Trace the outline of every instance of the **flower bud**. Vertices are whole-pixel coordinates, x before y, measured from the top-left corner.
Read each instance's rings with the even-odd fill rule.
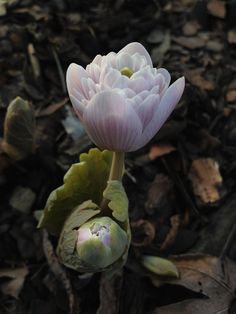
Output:
[[[77,234],[78,235],[76,249],[78,255],[83,262],[90,267],[104,268],[112,264],[121,257],[124,252],[127,245],[127,236],[124,230],[114,221],[108,217],[102,217],[98,218],[95,218],[90,221],[86,223],[78,229]]]
[[[92,218],[77,228],[74,228],[75,223],[71,224],[72,227],[68,228],[68,220],[62,231],[57,251],[57,253],[62,263],[68,267],[81,272],[97,272],[110,269],[117,264],[122,265],[127,256],[127,253],[129,245],[129,236],[114,220],[109,217],[99,217],[95,218]]]

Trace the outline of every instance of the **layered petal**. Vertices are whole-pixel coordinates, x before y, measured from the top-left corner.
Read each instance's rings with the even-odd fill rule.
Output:
[[[144,56],[147,62],[147,64],[153,67],[152,61],[150,56],[146,49],[145,50],[144,46],[137,42],[133,42],[127,45],[122,49],[118,52],[118,55],[124,52],[131,55],[131,56],[135,54],[136,53],[141,54],[139,55]]]
[[[74,108],[80,119],[82,119],[83,112],[84,108],[84,104],[83,103],[85,99],[82,82],[87,79],[88,79],[88,76],[84,68],[74,63],[71,63],[67,70],[66,77],[66,79],[67,87],[70,99]]]
[[[136,150],[147,144],[158,131],[167,119],[179,101],[183,93],[185,85],[185,81],[184,77],[181,77],[172,84],[166,91],[159,104],[157,105],[153,115],[153,117],[144,129],[142,134],[139,139],[136,143],[133,150]]]
[[[84,112],[83,119],[84,124],[87,131],[93,141],[98,147],[114,151],[128,151],[131,149],[137,138],[141,137],[142,129],[142,124],[140,119],[134,109],[126,103],[126,100],[123,95],[113,90],[103,91],[93,97],[92,99],[88,104]]]
[[[84,124],[91,138],[99,147],[117,151],[133,151],[145,145],[156,133],[167,119],[182,95],[184,87],[184,78],[179,79],[169,87],[171,77],[169,73],[166,69],[162,68],[157,69],[153,67],[150,56],[144,47],[140,43],[134,42],[126,46],[117,53],[111,52],[104,56],[98,55],[86,69],[75,64],[71,64],[67,72],[67,83],[69,95],[74,108],[77,114]]]

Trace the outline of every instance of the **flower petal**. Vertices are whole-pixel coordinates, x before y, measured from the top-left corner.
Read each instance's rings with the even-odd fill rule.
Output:
[[[141,139],[137,142],[134,150],[138,149],[148,143],[161,127],[167,119],[179,101],[183,93],[183,92],[185,85],[185,81],[184,77],[181,77],[172,84],[167,90],[161,100],[154,113],[152,120],[148,123],[141,136]]]
[[[137,113],[142,123],[143,129],[144,130],[148,124],[152,119],[156,109],[159,104],[160,100],[160,96],[157,94],[158,95],[150,94],[145,100],[140,102],[136,102],[133,106],[133,107]]]
[[[113,91],[103,91],[93,97],[86,107],[84,112],[83,119],[84,124],[87,131],[94,143],[101,148],[116,151],[131,151],[137,138],[140,137],[142,130],[142,125],[140,120],[133,108],[127,104],[124,97],[120,93]]]
[[[165,79],[165,85],[168,87],[170,83],[171,79],[171,77],[168,71],[164,68],[159,68],[158,70],[157,68],[156,74],[160,74],[158,73],[162,74],[162,75]]]
[[[153,67],[152,61],[150,56],[146,49],[145,50],[144,46],[137,42],[133,42],[127,45],[122,49],[118,52],[118,56],[121,53],[125,52],[131,55],[138,53],[146,58],[147,62],[147,64]]]
[[[122,53],[120,52],[117,57],[117,66],[118,70],[120,70],[125,67],[127,67],[131,69],[132,71],[133,69],[133,61],[131,56],[130,55],[130,54],[123,52]]]
[[[185,78],[181,77],[172,84],[167,90],[163,96],[161,100],[160,105],[158,108],[159,116],[159,121],[161,125],[160,128],[169,116],[179,101],[183,93],[185,85]]]
[[[70,95],[70,99],[74,109],[76,113],[80,119],[81,121],[83,117],[84,108],[85,108],[84,104],[72,95]]]
[[[78,92],[83,96],[85,96],[81,82],[82,82],[82,79],[87,79],[88,77],[88,76],[84,68],[74,63],[71,63],[67,70],[66,77],[66,79],[67,87],[69,95],[73,95],[75,97],[77,96],[75,95],[74,94],[74,90],[80,91]]]

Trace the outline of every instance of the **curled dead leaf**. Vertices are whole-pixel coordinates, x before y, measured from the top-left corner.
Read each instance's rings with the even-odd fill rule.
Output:
[[[166,176],[162,174],[157,174],[153,181],[152,182],[149,188],[147,196],[147,200],[145,204],[145,209],[148,214],[152,214],[156,211],[162,207],[166,206],[166,204],[170,201],[171,197],[171,193],[173,189],[173,182]]]
[[[190,82],[193,85],[203,90],[210,91],[214,90],[215,88],[215,87],[214,83],[204,78],[198,71],[192,70],[193,71],[189,71],[186,76],[187,76],[187,78]]]
[[[144,247],[150,245],[153,240],[155,237],[155,228],[153,225],[153,224],[146,220],[141,219],[137,221],[131,223],[132,237],[132,245],[136,247]]]
[[[227,90],[226,96],[226,100],[229,102],[235,102],[236,100],[236,90],[229,90],[228,92]]]
[[[180,274],[179,279],[161,281],[160,278],[154,275],[150,277],[155,287],[159,287],[165,283],[169,283],[173,285],[183,286],[184,287],[199,294],[199,298],[189,299],[157,308],[151,313],[154,314],[179,314],[220,313],[228,313],[231,303],[234,298],[234,293],[236,286],[236,267],[235,263],[228,259],[222,260],[214,256],[199,254],[189,254],[187,255],[182,255],[174,257],[170,259],[176,266]]]
[[[219,18],[225,18],[226,14],[226,5],[224,1],[214,0],[212,0],[208,2],[207,5],[208,12],[212,15]]]
[[[219,164],[214,160],[210,158],[200,158],[202,159],[197,159],[192,162],[192,165],[190,170],[189,177],[192,183],[194,194],[200,198],[202,202],[207,203],[213,203],[217,201],[221,198],[220,194],[217,188],[222,184],[222,179],[221,175],[219,171]]]
[[[152,161],[159,157],[166,155],[174,151],[176,151],[176,147],[170,144],[159,144],[161,145],[156,145],[152,146],[150,150],[148,155],[150,160]]]
[[[170,218],[171,227],[164,241],[161,245],[160,250],[166,250],[172,246],[175,241],[181,222],[180,224],[180,219],[179,215],[175,215]]]
[[[25,279],[28,273],[28,269],[25,265],[24,267],[21,267],[13,269],[1,269],[0,272],[0,278],[5,278],[10,279],[0,285],[0,288],[3,294],[13,296],[11,297],[18,298],[19,295],[23,286]]]

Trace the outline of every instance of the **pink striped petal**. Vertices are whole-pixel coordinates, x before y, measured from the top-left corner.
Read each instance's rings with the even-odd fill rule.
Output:
[[[103,91],[93,97],[93,99],[89,102],[84,111],[83,120],[84,125],[93,142],[100,148],[115,151],[131,151],[137,138],[140,137],[142,130],[142,125],[138,116],[132,107],[127,104],[124,97],[120,94],[114,91],[107,91]]]
[[[159,104],[160,100],[160,96],[157,94],[158,95],[150,94],[145,100],[140,102],[136,102],[133,106],[133,107],[137,113],[142,123],[143,131],[152,119]]]
[[[66,77],[66,79],[67,87],[69,95],[73,95],[75,98],[74,92],[75,90],[79,91],[80,94],[85,97],[85,96],[82,84],[82,80],[84,79],[88,79],[88,77],[87,73],[84,68],[74,63],[71,63],[67,70]]]
[[[128,54],[133,55],[136,53],[138,53],[146,58],[147,64],[153,67],[153,64],[150,56],[146,49],[145,50],[144,46],[137,42],[134,42],[127,45],[121,50],[117,53],[119,54],[124,52]]]
[[[136,145],[134,150],[136,150],[140,148],[150,141],[152,137],[156,134],[161,127],[168,118],[171,113],[179,101],[183,93],[185,85],[185,81],[184,77],[181,77],[172,84],[167,90],[161,100],[158,106],[157,106],[152,119],[143,131],[140,140],[136,142]]]
[[[162,74],[162,75],[165,79],[165,83],[167,87],[169,86],[171,79],[171,77],[168,71],[164,68],[161,68],[157,69],[157,70],[156,74],[160,74],[158,73]]]

